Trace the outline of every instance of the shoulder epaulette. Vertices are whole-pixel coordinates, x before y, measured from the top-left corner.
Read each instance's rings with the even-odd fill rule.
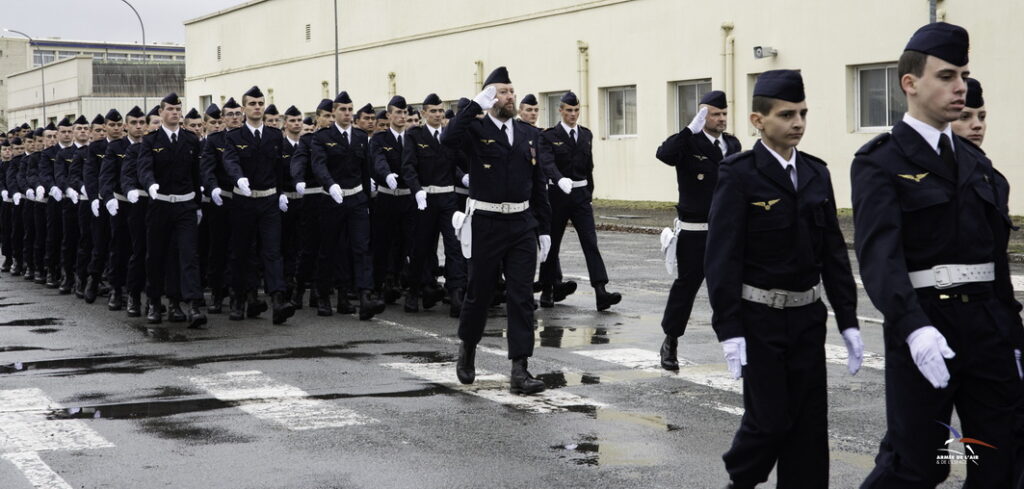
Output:
[[[865,155],[869,154],[880,146],[888,141],[891,137],[891,133],[886,132],[878,135],[871,140],[860,148],[855,154],[858,155]]]

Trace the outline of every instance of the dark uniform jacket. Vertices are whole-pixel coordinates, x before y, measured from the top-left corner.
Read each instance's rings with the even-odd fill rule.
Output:
[[[120,184],[122,189],[126,194],[132,190],[137,190],[141,192],[145,195],[148,195],[148,189],[143,187],[139,181],[138,172],[138,159],[141,149],[141,141],[129,146],[127,150],[121,166],[120,179]]]
[[[369,142],[369,148],[374,178],[379,187],[388,188],[386,181],[386,176],[393,173],[398,176],[397,181],[397,188],[401,189],[408,188],[406,183],[402,177],[402,165],[404,148],[410,144],[407,132],[402,135],[403,144],[400,148],[397,140],[390,128],[372,135]]]
[[[63,191],[72,188],[78,193],[79,187],[71,187],[69,177],[75,155],[79,148],[73,142],[70,146],[60,149],[56,157],[56,161],[54,165],[54,184]]]
[[[459,168],[453,155],[456,151],[449,147],[443,145],[432,136],[431,129],[425,125],[408,130],[405,135],[406,139],[400,176],[405,184],[414,194],[418,192],[425,186],[452,186],[461,181],[464,174],[463,170]],[[442,128],[441,135],[445,134]]]
[[[201,174],[205,194],[209,196],[214,188],[220,188],[223,192],[230,193],[236,184],[236,180],[232,180],[223,167],[223,158],[226,142],[225,138],[227,131],[219,131],[208,135],[202,148],[201,161]]]
[[[289,162],[291,178],[295,183],[304,182],[307,189],[321,186],[319,181],[313,171],[311,163],[311,147],[315,133],[308,133],[301,136],[299,145],[291,157],[290,164]]]
[[[325,192],[336,183],[344,190],[362,186],[364,191],[361,195],[368,200],[369,193],[368,142],[366,133],[354,127],[351,128],[351,140],[346,142],[335,124],[314,133],[310,147],[310,159],[312,170]],[[346,198],[343,202],[349,202],[351,198]]]
[[[72,162],[68,170],[66,182],[68,187],[80,192],[84,189],[84,168],[91,152],[91,144],[87,143],[76,149],[72,158]],[[92,195],[81,195],[81,201],[87,201],[86,196],[92,198]]]
[[[260,129],[261,137],[258,145],[253,133],[247,125],[228,131],[225,137],[225,150],[223,154],[223,165],[230,179],[235,182],[244,177],[248,179],[251,190],[267,190],[275,187],[279,193],[287,190],[282,187],[286,168],[283,158],[283,133],[277,128],[265,125]]]
[[[122,167],[127,154],[128,149],[132,143],[127,136],[120,139],[112,141],[107,145],[107,150],[101,164],[98,180],[99,182],[99,191],[103,201],[108,201],[115,198],[114,193],[124,196],[125,192],[122,190],[121,179]]]
[[[856,291],[846,246],[839,225],[830,175],[823,161],[798,150],[796,160],[799,190],[794,190],[791,180],[775,157],[759,140],[752,149],[729,157],[719,165],[718,184],[712,197],[705,269],[715,271],[706,277],[713,311],[713,327],[720,340],[744,335],[741,291],[744,284],[763,289],[780,289],[797,292],[809,290],[822,281],[840,330],[856,326]]]
[[[103,202],[111,196],[101,196],[99,192],[99,171],[109,143],[106,139],[100,139],[89,144],[89,149],[83,160],[82,173],[82,181],[90,200],[94,200],[99,199]]]
[[[574,181],[588,180],[586,188],[592,195],[594,189],[593,172],[594,167],[592,151],[592,144],[593,136],[590,130],[580,125],[576,125],[577,137],[575,141],[565,130],[561,123],[543,131],[539,139],[539,159],[548,179],[553,186],[562,178],[568,178]]]
[[[857,152],[851,167],[857,255],[865,288],[874,305],[884,314],[886,331],[895,341],[904,341],[915,329],[933,324],[923,310],[919,299],[924,295],[937,295],[940,291],[932,288],[913,289],[908,272],[930,269],[936,265],[995,263],[997,279],[994,283],[971,283],[941,291],[945,294],[995,293],[1016,313],[1021,305],[1014,299],[1009,277],[1006,243],[1011,222],[1007,212],[1008,184],[1001,187],[990,160],[975,146],[966,139],[955,137],[953,143],[958,165],[957,177],[946,167],[938,153],[910,126],[900,120],[890,133],[878,136]],[[1022,333],[1019,314],[995,321],[1002,326],[1006,337],[1019,342]]]
[[[143,137],[138,160],[138,175],[140,183],[147,191],[155,183],[160,185],[158,192],[164,195],[182,195],[195,192],[194,204],[197,208],[201,201],[200,184],[200,148],[198,139],[193,133],[179,128],[177,143],[171,143],[166,131],[161,127]]]
[[[660,145],[655,156],[665,164],[676,168],[679,197],[677,213],[680,220],[688,222],[702,223],[707,221],[713,192],[717,183],[718,175],[718,165],[723,159],[722,153],[703,133],[693,134],[688,127],[671,136]],[[722,137],[727,147],[727,156],[741,152],[741,142],[729,133],[723,133]]]
[[[37,177],[37,186],[43,186],[45,192],[49,193],[50,189],[56,185],[55,174],[55,167],[57,164],[57,155],[61,149],[60,144],[55,144],[44,149],[41,153],[38,164]]]

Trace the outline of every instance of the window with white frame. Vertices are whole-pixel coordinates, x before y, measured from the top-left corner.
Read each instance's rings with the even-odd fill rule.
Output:
[[[711,79],[703,79],[701,80],[695,80],[675,82],[676,112],[677,125],[676,130],[681,130],[687,126],[697,113],[700,99],[707,93],[711,91]]]
[[[604,104],[606,134],[611,137],[633,136],[637,135],[637,112],[636,85],[606,88],[602,89]]]
[[[546,123],[545,127],[549,128],[555,126],[562,120],[558,110],[561,98],[566,91],[560,91],[541,93],[538,101],[541,105],[541,113],[538,118],[538,123]]]
[[[907,110],[906,100],[901,90],[896,64],[883,64],[857,67],[855,71],[855,111],[858,130],[870,131],[877,130],[886,130],[902,118],[903,113]]]
[[[200,103],[197,109],[205,113],[206,108],[208,108],[212,103],[212,95],[200,95]]]
[[[33,62],[34,66],[39,66],[55,61],[55,52],[51,50],[36,50],[33,54]]]

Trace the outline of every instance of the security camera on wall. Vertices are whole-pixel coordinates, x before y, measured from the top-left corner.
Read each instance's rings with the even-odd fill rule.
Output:
[[[755,59],[760,59],[764,58],[773,57],[777,55],[777,50],[771,47],[765,46],[755,46],[753,49]]]

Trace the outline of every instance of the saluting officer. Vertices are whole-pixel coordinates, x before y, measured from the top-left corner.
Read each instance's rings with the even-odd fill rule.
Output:
[[[111,265],[108,279],[111,289],[107,308],[112,311],[121,310],[124,306],[124,287],[126,283],[128,263],[131,255],[132,245],[127,219],[128,213],[126,209],[122,212],[121,205],[127,205],[128,201],[121,183],[122,167],[130,146],[139,142],[146,131],[145,113],[136,105],[125,116],[127,136],[112,140],[108,145],[98,174],[99,193],[105,201],[106,210],[109,214],[110,230],[110,255]]]
[[[714,331],[721,342],[729,370],[734,378],[743,377],[744,414],[730,449],[723,457],[734,488],[751,488],[766,480],[777,462],[778,487],[825,488],[829,485],[825,345],[827,310],[821,299],[822,281],[848,349],[848,369],[852,375],[859,370],[863,349],[856,317],[856,291],[845,243],[839,226],[830,175],[823,160],[796,150],[806,126],[807,107],[801,74],[792,70],[774,70],[761,73],[754,87],[750,122],[762,135],[752,150],[730,157],[719,166],[719,178],[712,197],[705,267],[716,272],[707,276]]]
[[[592,205],[594,184],[593,173],[592,134],[590,130],[577,124],[581,106],[576,95],[571,90],[561,97],[559,107],[560,123],[542,132],[539,142],[540,163],[553,187],[549,186],[549,197],[552,213],[552,248],[547,260],[540,265],[540,279],[542,286],[540,305],[544,307],[554,307],[554,287],[562,283],[562,277],[558,255],[567,223],[571,220],[576,231],[584,254],[591,283],[595,290],[597,311],[605,310],[621,301],[621,294],[607,292],[608,275],[597,245],[597,237]]]
[[[224,168],[234,183],[234,200],[230,210],[232,229],[231,245],[233,250],[231,272],[234,291],[230,320],[243,320],[243,302],[246,295],[252,295],[252,262],[249,254],[254,243],[258,241],[258,251],[261,256],[267,293],[272,297],[273,324],[281,324],[294,314],[294,307],[285,297],[285,285],[281,252],[281,214],[279,206],[287,206],[288,199],[284,192],[284,177],[287,167],[282,157],[284,144],[282,132],[275,127],[267,126],[263,123],[264,95],[257,86],[253,86],[241,98],[246,121],[245,126],[229,131],[225,137]]]
[[[923,26],[913,34],[898,62],[899,85],[906,95],[908,111],[889,133],[878,136],[857,152],[851,167],[857,257],[864,286],[871,300],[884,315],[887,432],[880,445],[875,467],[863,484],[863,488],[934,487],[947,478],[950,466],[936,461],[951,435],[948,426],[954,406],[963,424],[964,436],[985,442],[971,445],[980,462],[969,466],[965,487],[1012,487],[1013,460],[1022,441],[1014,431],[1015,408],[1024,398],[1019,351],[1024,345],[1019,305],[1013,298],[1005,240],[1011,224],[991,161],[975,145],[953,134],[949,123],[960,118],[967,94],[969,35],[962,27],[940,22]]]
[[[547,197],[545,176],[536,159],[537,133],[524,123],[515,121],[515,94],[506,68],[502,66],[494,70],[485,81],[485,89],[464,109],[460,110],[442,138],[442,144],[465,151],[471,177],[468,217],[459,225],[464,253],[469,259],[469,281],[459,325],[459,336],[462,341],[456,369],[458,380],[467,385],[475,380],[475,350],[486,326],[488,308],[494,295],[500,264],[504,263],[507,285],[508,336],[509,357],[512,361],[510,392],[520,394],[532,394],[545,390],[544,383],[532,377],[528,370],[528,357],[532,356],[534,344],[532,280],[538,258],[538,242],[542,263],[549,252],[551,243],[550,232],[551,212]]]
[[[678,370],[677,350],[678,338],[684,334],[698,290],[705,277],[704,264],[711,196],[717,182],[719,164],[726,157],[741,151],[741,143],[737,138],[726,132],[728,108],[725,92],[715,90],[707,93],[700,99],[697,113],[688,126],[666,140],[658,148],[656,157],[667,165],[675,167],[679,196],[674,233],[674,256],[667,256],[667,260],[676,260],[677,276],[670,289],[661,327],[666,335],[660,350],[661,366],[668,370]]]
[[[202,311],[203,297],[198,268],[197,225],[202,215],[200,209],[200,149],[198,137],[180,127],[182,113],[181,102],[175,92],[163,97],[160,103],[161,128],[143,136],[138,161],[139,182],[148,190],[151,200],[147,210],[147,255],[146,259],[147,321],[154,325],[161,322],[160,302],[164,293],[165,263],[178,268],[182,298],[190,303],[187,315],[190,329],[202,329],[208,320]],[[165,257],[174,252],[170,244],[172,240],[177,245],[176,256]]]
[[[401,295],[400,279],[406,275],[406,264],[411,252],[416,222],[415,203],[405,181],[400,178],[403,151],[406,144],[405,130],[407,126],[407,103],[404,97],[396,95],[387,104],[389,128],[370,137],[369,147],[373,176],[377,184],[378,194],[374,202],[372,217],[372,243],[374,259],[375,285],[386,303],[394,303]]]

